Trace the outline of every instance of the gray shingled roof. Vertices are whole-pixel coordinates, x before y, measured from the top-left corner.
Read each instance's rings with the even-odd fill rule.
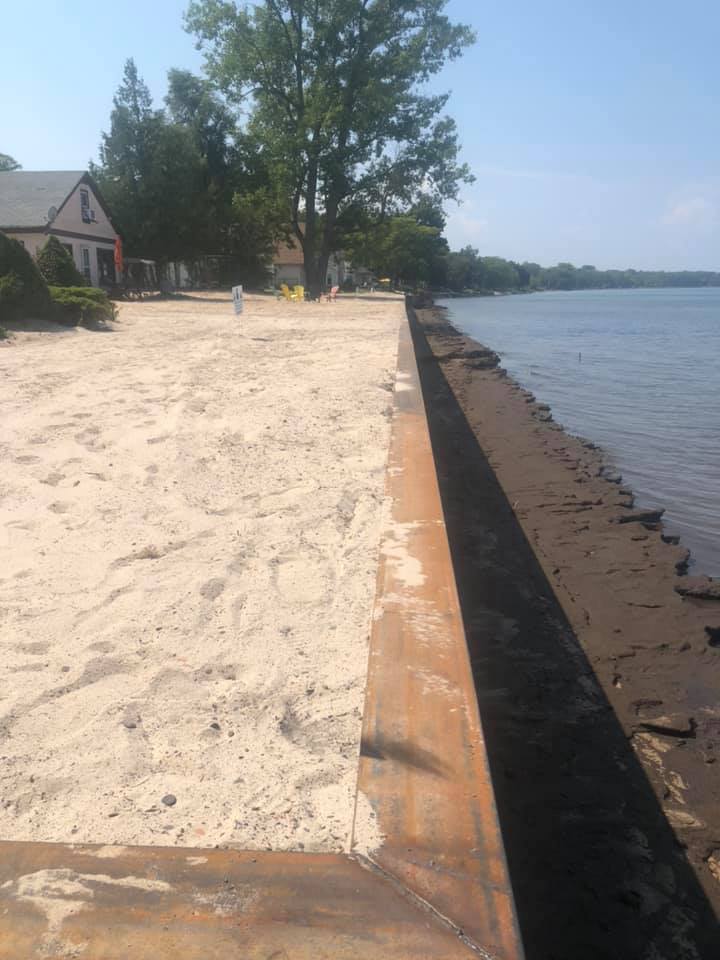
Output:
[[[45,227],[48,222],[47,214],[50,207],[60,207],[84,175],[85,171],[48,171],[44,172],[14,171],[12,172],[0,172],[0,229],[12,227]]]

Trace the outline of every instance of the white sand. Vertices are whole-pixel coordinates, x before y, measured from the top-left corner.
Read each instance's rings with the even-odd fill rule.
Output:
[[[277,303],[273,298],[247,298],[245,318],[237,322],[228,301],[211,298],[124,305],[114,333],[75,331],[19,334],[0,356],[0,839],[320,850],[347,849],[352,816],[398,334],[403,301],[380,298],[318,305]],[[178,800],[171,808],[161,802],[170,793]]]

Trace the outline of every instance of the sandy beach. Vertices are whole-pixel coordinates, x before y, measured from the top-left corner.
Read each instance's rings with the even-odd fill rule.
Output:
[[[720,719],[717,692],[720,681],[720,607],[716,582],[684,576],[687,550],[663,539],[662,523],[636,509],[633,496],[599,450],[563,431],[549,409],[499,370],[497,355],[453,329],[444,310],[421,310],[416,341],[450,539],[509,864],[528,956],[605,960],[609,957],[705,960],[720,950]]]
[[[226,296],[200,296],[123,305],[112,332],[40,329],[17,333],[0,351],[0,449],[4,468],[0,482],[0,653],[0,837],[6,840],[76,841],[108,844],[227,845],[255,849],[332,851],[348,848],[352,818],[399,325],[405,313],[402,298],[347,299],[334,304],[289,304],[267,297],[247,297],[243,319],[236,319]]]

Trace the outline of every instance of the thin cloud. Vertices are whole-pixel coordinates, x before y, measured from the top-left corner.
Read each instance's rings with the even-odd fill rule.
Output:
[[[664,224],[672,226],[691,226],[704,225],[714,221],[716,212],[715,204],[705,197],[701,196],[695,196],[672,203],[663,220]]]
[[[473,172],[479,176],[492,176],[504,178],[537,181],[572,181],[586,183],[592,183],[600,185],[600,181],[588,174],[576,173],[568,173],[550,170],[540,170],[508,168],[502,166],[482,164],[473,166]]]
[[[454,248],[463,247],[469,244],[473,245],[486,236],[489,225],[488,219],[460,212],[450,215],[447,232]]]

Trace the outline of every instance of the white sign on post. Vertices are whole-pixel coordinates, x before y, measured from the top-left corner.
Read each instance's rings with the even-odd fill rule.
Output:
[[[232,288],[233,299],[235,314],[239,315],[243,313],[243,286],[239,285]]]

